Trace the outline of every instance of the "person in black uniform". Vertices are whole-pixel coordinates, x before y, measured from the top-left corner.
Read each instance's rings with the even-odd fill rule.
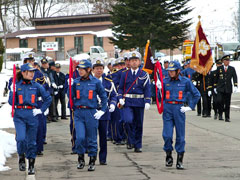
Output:
[[[238,87],[237,76],[236,72],[234,67],[230,66],[229,67],[230,56],[228,55],[226,55],[222,57],[223,65],[217,68],[216,77],[215,75],[214,81],[216,85],[216,88],[214,88],[214,92],[217,94],[217,98],[219,110],[219,120],[223,120],[222,114],[224,110],[225,112],[225,122],[230,122],[230,110],[231,96],[232,92],[237,92]],[[232,80],[233,78],[234,86],[234,90],[232,90]]]
[[[218,117],[218,108],[217,99],[217,95],[214,91],[213,88],[216,87],[216,84],[214,84],[214,80],[217,72],[217,70],[215,70],[212,72],[213,76],[211,81],[212,91],[213,104],[214,116],[215,121]],[[216,62],[216,67],[222,66],[222,60],[220,59],[218,59],[214,62]]]
[[[54,73],[54,78],[57,86],[58,92],[55,96],[55,100],[56,110],[57,118],[59,115],[57,108],[58,102],[60,99],[61,107],[61,119],[67,119],[66,116],[66,110],[65,93],[64,89],[65,81],[65,75],[62,71],[61,73],[61,65],[58,63],[56,63],[55,66],[56,69],[56,73]]]

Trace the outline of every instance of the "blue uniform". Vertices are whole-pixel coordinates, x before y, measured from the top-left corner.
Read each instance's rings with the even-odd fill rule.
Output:
[[[37,115],[38,119],[38,124],[37,141],[37,152],[39,152],[43,151],[43,145],[46,140],[47,127],[46,124],[46,116],[43,114],[39,114]],[[40,70],[36,69],[34,74],[33,81],[34,81],[40,84],[44,87],[46,91],[49,91],[49,86],[46,82],[46,80],[43,74]],[[37,104],[38,102],[38,107],[41,107],[43,103],[42,98],[39,98]]]
[[[16,83],[15,110],[13,121],[14,121],[16,132],[17,150],[19,155],[23,155],[25,153],[27,158],[35,158],[37,149],[36,142],[37,133],[38,125],[38,118],[35,116],[33,116],[33,111],[34,110],[25,108],[25,106],[28,106],[32,108],[37,108],[41,109],[42,113],[43,111],[44,113],[49,106],[51,102],[51,97],[47,91],[39,84],[33,81],[31,81],[27,85],[24,80],[20,80],[20,81]],[[42,97],[43,101],[42,107],[38,107],[37,101],[38,97]],[[12,105],[13,92],[11,91],[10,90],[9,100],[9,104]]]
[[[107,109],[107,98],[106,93],[102,85],[101,81],[90,75],[87,80],[83,80],[81,77],[74,80],[72,87],[72,97],[75,110],[74,111],[74,119],[76,134],[76,142],[75,147],[76,145],[75,151],[79,154],[84,154],[86,150],[85,143],[86,138],[88,141],[88,146],[87,148],[89,152],[88,155],[91,157],[97,155],[97,135],[98,121],[94,117],[95,112],[98,107],[98,103],[97,94],[101,100],[101,110],[105,112]]]
[[[167,70],[166,69],[162,69],[162,71],[163,79],[167,77],[169,76],[167,75],[169,75]]]
[[[124,99],[125,97],[125,104],[123,110],[125,126],[128,136],[128,144],[134,145],[135,148],[142,148],[142,137],[143,127],[144,109],[145,103],[150,103],[151,99],[150,84],[149,75],[144,71],[140,69],[139,68],[135,76],[131,70],[124,72],[123,73],[120,81],[118,93],[119,95],[119,99]]]
[[[192,77],[193,75],[196,71],[190,68],[187,68],[181,71],[181,73],[182,75],[190,79],[191,81],[192,79]],[[186,102],[191,103],[192,99],[192,97],[188,91],[187,98]]]
[[[109,124],[109,128],[108,130],[110,133],[112,138],[116,144],[120,144],[123,139],[123,130],[122,126],[123,126],[122,122],[122,118],[121,113],[119,109],[120,108],[116,108],[114,112],[111,113],[111,120]],[[114,72],[107,76],[113,81],[116,90],[118,90],[119,84],[121,78],[122,72],[124,70],[114,70]]]
[[[190,92],[189,94],[191,95],[192,99],[191,103],[189,103],[189,105],[193,110],[200,97],[200,93],[199,92],[188,78],[180,76],[179,76],[177,80],[172,80],[169,77],[164,79],[164,100],[163,123],[163,130],[162,134],[165,144],[164,142],[164,147],[163,149],[167,152],[169,152],[173,150],[172,143],[173,129],[175,125],[176,133],[176,141],[175,148],[177,153],[184,153],[185,151],[185,113],[180,112],[180,109],[183,105],[184,102],[186,102],[187,93]]]
[[[98,128],[99,134],[99,144],[100,148],[99,155],[99,161],[103,163],[105,163],[107,158],[107,129],[109,120],[111,120],[110,113],[108,109],[107,109],[105,113],[99,120],[99,124]],[[115,107],[117,103],[117,96],[113,82],[104,75],[102,77],[102,84],[105,89],[107,97],[108,97],[108,103],[109,107],[112,103]],[[101,107],[97,108],[100,109]]]

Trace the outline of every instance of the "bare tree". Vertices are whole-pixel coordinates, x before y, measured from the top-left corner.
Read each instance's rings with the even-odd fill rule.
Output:
[[[110,9],[111,11],[111,6],[115,4],[116,2],[116,0],[90,0],[93,5],[93,12],[97,14],[99,14],[108,13],[109,11]]]
[[[7,30],[8,28],[6,27],[5,27],[6,26],[5,21],[4,23],[3,15],[7,15],[8,12],[11,7],[11,5],[15,4],[14,3],[14,0],[0,0],[0,17],[2,28],[2,30],[4,30],[4,26],[6,29]]]

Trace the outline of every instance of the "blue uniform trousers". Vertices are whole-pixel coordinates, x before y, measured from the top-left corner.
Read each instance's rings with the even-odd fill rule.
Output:
[[[19,155],[25,154],[28,159],[31,158],[35,159],[34,158],[36,157],[37,147],[36,143],[38,124],[38,118],[35,116],[34,118],[33,114],[32,109],[15,109],[14,120],[15,127],[16,131],[17,151]]]
[[[121,120],[120,121],[119,129],[120,135],[122,140],[126,140],[127,138],[127,136],[125,128],[124,114],[123,109],[119,109],[120,113]]]
[[[70,108],[70,129],[71,139],[72,147],[72,151],[75,152],[75,146],[76,138],[76,134],[75,127],[73,119],[74,115],[73,116],[73,112]]]
[[[113,140],[117,143],[121,142],[122,140],[122,136],[120,130],[121,118],[120,111],[117,107],[114,112],[111,113],[111,119],[113,122],[112,121],[113,125],[112,123],[113,127],[112,125],[113,129]]]
[[[46,142],[47,126],[47,118],[44,114],[42,121],[43,121],[43,142]]]
[[[123,110],[124,116],[125,126],[128,136],[128,144],[133,144],[135,148],[142,148],[142,143],[143,125],[144,111],[144,107],[124,107]]]
[[[163,120],[163,130],[162,134],[164,141],[164,151],[168,152],[173,150],[172,144],[173,142],[173,130],[175,126],[176,134],[176,139],[175,148],[177,153],[181,153],[185,152],[185,113],[180,112],[180,109],[183,104],[172,104],[164,103]]]
[[[88,152],[88,156],[97,156],[97,136],[98,122],[99,121],[94,118],[94,114],[96,113],[96,109],[76,109],[74,112],[74,119],[76,134],[76,139],[75,150],[77,153],[78,154],[84,154],[87,148]],[[86,146],[86,139],[88,143],[87,147]]]
[[[106,162],[107,154],[107,128],[108,120],[99,120],[98,130],[99,134],[99,144],[100,148],[99,155],[99,161],[102,162]]]
[[[108,121],[108,125],[107,136],[109,138],[112,140],[113,140],[113,121],[111,113],[112,114],[111,112],[110,115],[111,119]]]
[[[38,120],[38,124],[37,137],[36,144],[37,142],[37,152],[39,152],[43,151],[44,134],[44,118],[47,118],[43,115],[45,114],[38,114],[37,116]],[[37,103],[39,108],[42,107],[42,101],[38,101]]]

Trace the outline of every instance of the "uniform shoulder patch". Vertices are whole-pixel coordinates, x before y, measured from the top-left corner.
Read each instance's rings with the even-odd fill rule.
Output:
[[[106,77],[104,79],[109,81],[112,82],[112,80]]]
[[[121,72],[125,72],[129,70],[127,69],[126,69]]]

